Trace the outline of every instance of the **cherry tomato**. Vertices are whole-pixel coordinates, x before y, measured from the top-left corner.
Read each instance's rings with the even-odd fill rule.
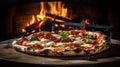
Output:
[[[78,44],[74,44],[71,46],[71,49],[73,49],[81,46]]]
[[[44,38],[51,38],[52,36],[52,35],[49,31],[45,36]]]
[[[56,40],[52,40],[55,42],[60,42],[60,39],[54,39]]]
[[[18,41],[20,42],[18,43],[22,44],[23,42],[29,40],[26,38],[24,38]]]
[[[66,42],[72,42],[72,40],[68,38],[67,40],[66,38]]]
[[[83,37],[83,34],[81,32],[77,34],[80,36]]]
[[[91,41],[88,43],[95,45],[99,44],[95,41]]]

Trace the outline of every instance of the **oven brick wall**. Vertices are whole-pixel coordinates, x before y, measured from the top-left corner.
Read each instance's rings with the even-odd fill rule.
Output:
[[[16,7],[16,14],[13,18],[14,23],[13,24],[13,29],[15,33],[17,33],[21,32],[21,29],[25,28],[27,24],[28,23],[29,23],[32,17],[32,15],[35,15],[40,13],[40,2],[35,2],[37,3],[32,3],[24,4],[17,6]],[[97,6],[99,5],[94,4],[90,4],[86,5],[88,4],[84,4],[72,3],[74,4],[68,3],[66,2],[65,4],[68,9],[68,14],[70,10],[72,13],[71,19],[72,18],[74,18],[80,16],[84,16],[89,18],[93,20],[94,20],[94,19],[98,21],[101,20],[103,14],[101,13],[104,13],[100,10],[102,10],[101,7]]]
[[[18,6],[16,6],[16,14],[13,18],[13,32],[16,33],[20,33],[22,29],[26,27],[27,23],[29,23],[32,18],[32,14],[33,15],[39,14],[40,10],[40,6],[39,2],[35,3],[25,4]]]

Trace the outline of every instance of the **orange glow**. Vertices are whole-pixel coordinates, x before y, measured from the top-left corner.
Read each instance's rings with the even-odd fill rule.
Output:
[[[48,4],[50,7],[50,13],[53,14],[64,17],[67,17],[67,8],[64,7],[64,3],[63,5],[62,2],[48,2]]]
[[[26,32],[25,29],[22,29],[22,32]]]
[[[34,33],[36,31],[34,30],[31,32]]]
[[[35,18],[33,14],[32,17],[29,23],[27,23],[27,26],[29,26],[33,24],[34,24],[35,20]]]
[[[40,14],[37,15],[37,20],[39,21],[44,19],[45,17],[46,11],[45,6],[45,2],[40,2],[40,7],[41,11],[40,9]]]
[[[83,18],[81,23],[84,24],[90,24],[89,19]]]
[[[61,24],[60,26],[63,28],[66,26]]]
[[[60,25],[56,24],[53,26],[57,27]]]
[[[46,20],[48,19],[48,17],[46,17],[46,13],[50,13],[50,14],[53,14],[58,16],[61,16],[61,17],[66,17],[66,18],[69,18],[67,17],[67,11],[69,10],[67,8],[65,8],[64,4],[62,2],[40,2],[40,13],[35,16],[35,15],[32,15],[31,21],[29,23],[28,22],[26,26],[29,26],[35,23],[36,20],[38,22],[41,21],[40,24],[38,25],[40,27],[42,26],[42,24],[44,24]],[[22,29],[22,32],[26,32],[25,29]],[[57,21],[59,21],[59,22],[63,22],[62,20],[59,20],[57,19]],[[61,25],[61,27],[65,27],[64,25]],[[53,20],[53,18],[51,18],[51,20]],[[35,32],[34,30],[33,32]],[[50,18],[49,18],[50,19]]]

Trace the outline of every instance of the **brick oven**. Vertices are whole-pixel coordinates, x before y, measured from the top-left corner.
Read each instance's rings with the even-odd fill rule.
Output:
[[[105,62],[109,61],[109,58],[110,56],[110,60],[113,59],[117,60],[120,58],[115,56],[120,56],[120,55],[118,52],[119,49],[120,51],[119,42],[120,37],[119,30],[120,32],[119,26],[120,18],[119,20],[120,15],[119,4],[118,2],[114,0],[110,1],[92,0],[12,0],[8,1],[6,0],[2,0],[2,2],[0,2],[1,6],[0,5],[1,10],[0,15],[1,16],[0,21],[0,41],[16,38],[23,36],[24,36],[40,31],[49,31],[58,30],[63,29],[61,30],[78,29],[84,29],[85,26],[86,28],[86,29],[94,31],[99,30],[101,30],[105,32],[108,31],[108,33],[111,39],[117,39],[118,45],[119,46],[113,46],[116,48],[111,48],[111,50],[109,51],[103,52],[103,54],[99,54],[97,58],[102,58],[103,61],[106,56],[108,60]],[[95,62],[97,61],[96,57],[94,56],[96,58],[91,58],[93,59],[89,61]],[[79,26],[81,27],[72,27],[68,25]],[[15,66],[19,66],[19,65],[24,66],[24,64],[22,64],[22,65],[18,63],[19,64]],[[65,59],[65,62],[69,60],[63,58],[64,61]],[[103,65],[99,64],[95,66],[101,66]],[[1,43],[5,46],[4,43],[6,43],[6,42]],[[109,65],[109,63],[108,62],[108,66],[110,66],[113,64]],[[114,64],[119,64],[119,62],[118,62]],[[31,64],[28,64],[28,66],[31,66]],[[12,42],[8,42],[7,40],[7,43],[11,43]],[[12,48],[9,46],[6,48],[10,48],[8,47]],[[4,57],[2,54],[1,56],[4,58]],[[78,57],[74,59],[76,60],[77,58],[80,58]],[[12,61],[11,64],[12,62],[14,66],[14,64]],[[2,52],[0,53],[1,55],[2,53]],[[96,29],[99,28],[101,29]],[[2,62],[4,63],[3,60]],[[35,65],[38,66],[40,65]],[[106,55],[107,53],[108,55]],[[9,59],[8,57],[7,59]],[[79,61],[75,61],[77,62]],[[113,58],[114,57],[116,58]],[[100,61],[101,63],[101,60]],[[9,66],[9,63],[8,64]],[[108,56],[109,55],[109,57]]]
[[[109,3],[101,1],[95,1],[91,0],[89,1],[83,0],[77,1],[79,0],[71,1],[73,0],[67,1],[62,1],[64,0],[58,1],[54,1],[56,0],[50,1],[31,1],[33,0],[27,2],[21,1],[16,1],[12,2],[12,1],[8,3],[4,2],[3,3],[1,7],[2,8],[1,17],[2,17],[1,22],[1,40],[12,38],[12,37],[22,35],[21,33],[25,31],[23,29],[35,22],[39,19],[34,16],[40,15],[41,10],[44,9],[44,12],[46,9],[46,12],[50,13],[51,8],[53,7],[54,10],[54,7],[47,2],[60,2],[60,6],[57,5],[59,4],[57,3],[55,7],[57,11],[58,10],[58,6],[60,10],[62,7],[67,10],[66,16],[63,17],[67,18],[65,17],[72,19],[70,20],[74,21],[74,19],[80,19],[76,21],[81,21],[81,17],[89,18],[90,22],[95,22],[95,24],[112,25],[113,27],[112,31],[113,33],[113,37],[117,38],[116,37],[120,34],[116,33],[119,31],[119,24],[118,26],[119,20],[119,12],[118,3],[117,5],[115,0],[115,2],[109,2]],[[41,4],[44,3],[43,5]],[[114,4],[116,5],[111,5]]]

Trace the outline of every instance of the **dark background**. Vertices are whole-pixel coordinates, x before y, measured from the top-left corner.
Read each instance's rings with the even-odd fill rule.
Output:
[[[9,39],[14,38],[14,36],[12,36],[12,32],[8,32],[9,26],[8,20],[5,18],[8,18],[10,14],[9,15],[10,11],[9,13],[10,8],[11,8],[18,5],[22,5],[28,3],[38,2],[43,1],[55,1],[53,0],[0,0],[0,41],[6,40]],[[59,0],[61,1],[76,2],[76,3],[85,4],[97,4],[104,8],[106,5],[106,7],[110,7],[112,10],[112,14],[113,12],[112,16],[113,16],[110,20],[112,21],[109,21],[105,19],[104,18],[106,17],[106,13],[105,16],[104,14],[102,21],[112,22],[111,23],[113,26],[113,31],[112,29],[113,33],[113,38],[118,39],[120,39],[120,31],[119,33],[120,29],[120,24],[119,26],[120,22],[120,4],[119,0],[118,1],[116,0],[110,0],[112,1],[106,0],[101,1],[103,0]],[[45,65],[40,65],[28,64],[20,63],[10,62],[2,60],[0,60],[1,67],[2,66],[7,66],[20,67],[24,66],[27,67],[25,66],[31,67],[29,66],[33,67],[37,67],[36,66],[40,67],[44,66],[48,67]],[[93,65],[82,65],[80,66],[87,67],[110,67],[117,66],[119,67],[120,65],[119,63],[120,63],[120,62],[110,62],[110,63],[97,64]],[[76,67],[76,65],[74,66],[70,66],[70,65],[68,66],[64,66],[67,67]],[[56,66],[51,66],[54,67]]]

